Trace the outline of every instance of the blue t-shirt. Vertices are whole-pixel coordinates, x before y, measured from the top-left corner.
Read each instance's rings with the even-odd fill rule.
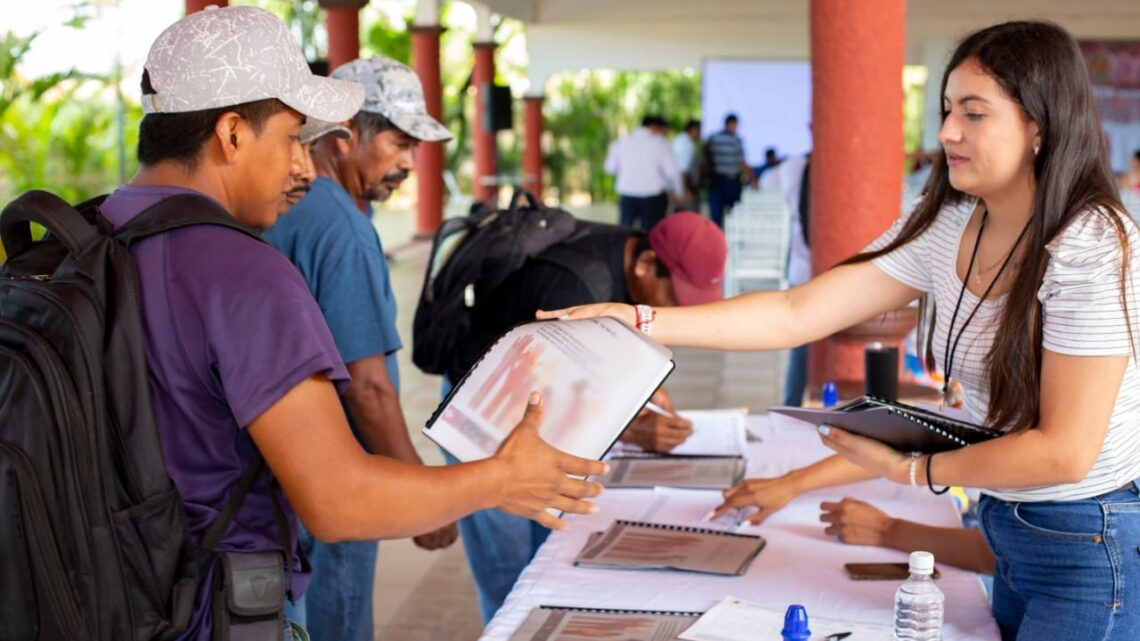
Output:
[[[298,384],[322,372],[342,390],[350,380],[319,310],[295,269],[272,247],[237,231],[216,226],[202,225],[172,231],[133,244],[131,251],[139,272],[143,325],[153,407],[167,471],[182,497],[192,538],[199,540],[226,502],[234,485],[257,457],[256,447],[245,428]],[[261,479],[249,492],[217,549],[224,551],[260,551],[281,549],[268,485]],[[196,192],[169,186],[127,186],[117,189],[101,206],[102,213],[118,228],[148,207],[174,195]],[[212,622],[209,575],[201,585],[189,628],[180,640],[208,641]],[[308,581],[307,564],[295,545],[291,590],[299,595]],[[296,519],[287,501],[282,501],[290,522],[292,538],[296,542]]]
[[[368,357],[383,354],[394,386],[399,390],[399,376],[396,353],[402,346],[396,327],[397,304],[390,283],[388,268],[380,240],[368,216],[362,214],[349,194],[336,181],[320,176],[312,183],[310,192],[264,234],[264,238],[288,258],[300,271],[326,320],[343,362],[350,363]]]

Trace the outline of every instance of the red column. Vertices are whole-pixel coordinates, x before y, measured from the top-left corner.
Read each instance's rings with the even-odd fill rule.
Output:
[[[360,46],[359,25],[359,9],[350,7],[328,8],[326,12],[326,23],[328,34],[328,63],[330,72],[338,67],[359,57]]]
[[[544,96],[526,96],[524,100],[525,106],[525,122],[523,158],[523,174],[529,177],[525,184],[526,188],[541,198],[543,183],[543,163],[542,140],[544,123],[542,111]]]
[[[819,274],[861,250],[899,215],[903,164],[902,75],[905,53],[905,0],[811,0],[810,28],[813,92],[812,125],[814,149],[811,166],[811,243],[813,273]],[[858,338],[833,337],[812,346],[810,380],[814,396],[824,380],[862,380],[865,333]]]
[[[443,144],[436,142],[421,142],[417,151],[416,169],[418,198],[417,213],[417,236],[430,236],[441,222],[443,209]],[[429,114],[438,120],[442,120],[442,93],[440,63],[440,35],[443,29],[438,26],[412,26],[411,30],[413,42],[412,60],[414,69],[422,82],[426,107]]]
[[[220,7],[224,7],[228,6],[228,0],[185,0],[185,11],[186,15],[199,11],[210,5],[216,5]]]
[[[473,148],[475,167],[474,196],[477,200],[485,202],[494,199],[498,192],[494,185],[483,185],[483,178],[497,175],[497,154],[495,133],[486,127],[486,105],[489,97],[483,94],[494,82],[495,71],[494,56],[496,46],[494,42],[479,42],[474,44],[475,61],[472,81],[476,89],[475,113],[473,130]]]

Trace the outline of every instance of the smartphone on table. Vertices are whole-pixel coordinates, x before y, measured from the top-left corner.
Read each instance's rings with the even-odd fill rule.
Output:
[[[844,568],[849,578],[853,580],[886,580],[905,581],[909,576],[909,565],[905,562],[898,563],[846,563]],[[933,580],[940,578],[940,574],[936,566],[932,575]]]

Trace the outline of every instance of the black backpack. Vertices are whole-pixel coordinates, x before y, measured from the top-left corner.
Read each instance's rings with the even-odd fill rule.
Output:
[[[561,265],[579,277],[596,301],[608,301],[612,294],[611,275],[603,262],[574,250],[569,244],[588,236],[610,233],[629,234],[628,228],[581,221],[565,210],[545,207],[529,191],[517,190],[507,210],[474,212],[470,217],[446,219],[435,233],[427,264],[421,296],[414,316],[412,361],[425,373],[454,376],[466,372],[474,306],[531,259]]]
[[[148,209],[116,233],[98,211],[99,198],[74,208],[50,193],[33,190],[14,201],[0,213],[0,235],[9,258],[0,268],[0,552],[0,641],[54,641],[58,640],[139,641],[171,639],[183,632],[191,615],[200,579],[222,535],[264,464],[260,460],[245,472],[218,518],[197,547],[189,539],[182,501],[166,471],[151,406],[136,269],[128,249],[134,241],[175,228],[197,224],[223,225],[253,235],[212,201],[198,196],[176,196]],[[29,223],[38,223],[50,232],[42,241],[33,242]]]

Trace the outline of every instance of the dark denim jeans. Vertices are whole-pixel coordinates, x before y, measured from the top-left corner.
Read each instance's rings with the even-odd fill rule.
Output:
[[[994,577],[993,612],[1005,641],[1135,641],[1140,639],[1140,486],[1134,484],[1126,489],[1084,500],[1043,502],[1006,502],[984,495],[979,506],[979,517],[989,545],[998,559]]]
[[[708,198],[711,220],[723,229],[725,212],[733,207],[741,199],[743,187],[739,175],[714,174],[708,193]]]
[[[304,627],[313,641],[372,641],[374,635],[372,600],[378,545],[376,541],[353,541],[330,544],[319,542],[300,525],[297,532],[313,568],[313,575],[304,595],[295,603],[287,603],[286,617]]]
[[[523,570],[533,558],[537,550],[550,534],[550,530],[528,519],[507,514],[497,510],[482,510],[459,520],[461,538],[476,588],[483,624],[487,624],[502,605]],[[441,398],[445,398],[452,387],[446,375],[442,381]],[[447,464],[457,464],[458,460],[442,449]]]

